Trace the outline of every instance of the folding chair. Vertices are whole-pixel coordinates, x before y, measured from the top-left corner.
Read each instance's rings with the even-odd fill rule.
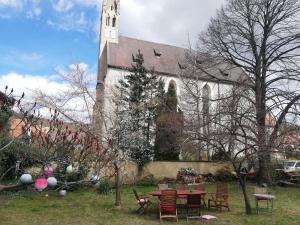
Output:
[[[134,194],[136,198],[137,202],[139,205],[139,209],[137,211],[140,215],[142,214],[146,214],[148,210],[148,207],[152,204],[150,200],[148,198],[141,195],[138,195],[135,189],[133,189]]]

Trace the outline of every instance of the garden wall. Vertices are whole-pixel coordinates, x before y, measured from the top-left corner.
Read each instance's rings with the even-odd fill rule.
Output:
[[[219,170],[223,168],[228,168],[232,169],[232,166],[230,162],[167,162],[162,161],[158,162],[151,162],[146,165],[143,170],[141,174],[139,174],[136,164],[129,162],[125,163],[125,169],[123,177],[123,182],[127,184],[131,184],[136,182],[140,178],[148,175],[153,174],[155,179],[160,180],[166,177],[173,178],[175,179],[178,171],[182,168],[193,168],[197,172],[202,174],[206,174],[210,173],[214,175]]]

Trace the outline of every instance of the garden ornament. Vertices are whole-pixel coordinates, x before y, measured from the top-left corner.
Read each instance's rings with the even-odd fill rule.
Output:
[[[28,184],[32,183],[32,176],[29,174],[23,174],[20,178],[20,182],[23,184]]]
[[[57,184],[58,183],[56,178],[54,177],[50,177],[47,179],[48,185],[48,187],[53,188],[54,188]]]
[[[45,189],[48,185],[48,183],[46,179],[44,178],[39,178],[35,180],[35,184],[34,185],[37,190],[41,191]]]

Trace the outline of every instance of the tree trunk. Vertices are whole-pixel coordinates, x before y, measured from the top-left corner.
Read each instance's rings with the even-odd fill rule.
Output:
[[[242,189],[244,199],[245,209],[246,214],[251,214],[252,212],[250,202],[247,194],[246,185],[246,180],[245,176],[240,177],[239,175],[239,182]]]
[[[116,191],[115,202],[115,206],[116,208],[120,208],[121,206],[121,186],[122,188],[120,173],[120,169],[116,164],[115,167],[115,181]]]
[[[272,180],[270,174],[270,168],[271,158],[269,148],[267,148],[267,143],[266,116],[267,114],[265,101],[266,95],[264,83],[262,80],[257,78],[256,91],[256,113],[257,131],[258,159],[259,170],[258,171],[258,183],[261,184],[265,183],[267,184],[271,184]],[[257,77],[259,77],[258,74]]]

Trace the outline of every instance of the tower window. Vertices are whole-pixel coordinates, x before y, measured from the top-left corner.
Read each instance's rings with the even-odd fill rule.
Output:
[[[106,19],[106,25],[109,26],[110,26],[110,19],[109,15]]]
[[[112,27],[116,27],[116,18],[114,17],[112,21]]]

